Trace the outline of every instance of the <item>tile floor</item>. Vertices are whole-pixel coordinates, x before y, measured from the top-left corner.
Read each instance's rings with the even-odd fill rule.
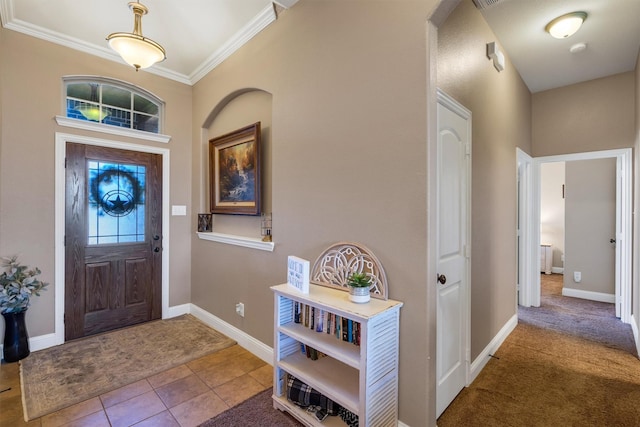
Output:
[[[101,427],[105,426],[120,427],[190,427],[195,426],[260,392],[272,386],[272,367],[238,345],[233,346],[113,391],[26,423],[23,418],[18,363],[0,364],[0,427],[36,426],[41,427]]]

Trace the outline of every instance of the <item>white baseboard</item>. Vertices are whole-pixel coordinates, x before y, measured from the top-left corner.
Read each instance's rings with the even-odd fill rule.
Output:
[[[501,329],[476,359],[472,362],[470,370],[470,377],[467,385],[471,384],[488,362],[491,355],[495,353],[509,335],[515,328],[519,320],[516,313]]]
[[[267,363],[273,366],[273,348],[265,344],[243,331],[229,324],[221,319],[193,304],[190,304],[190,313],[202,321],[206,324],[227,336],[237,341],[240,346],[246,349]]]
[[[615,303],[615,295],[597,292],[581,290],[572,288],[563,287],[562,294],[563,296],[579,298],[583,299],[596,301],[608,303]]]
[[[640,339],[637,321],[637,320],[635,314],[631,315],[631,320],[630,324],[631,324],[634,341],[636,345],[637,354],[640,355]]]
[[[166,319],[171,318],[190,313],[191,304],[187,303],[188,304],[177,305],[179,306],[168,307],[167,313],[163,313],[162,319]]]
[[[551,270],[552,274],[563,274],[564,272],[564,268],[562,267],[552,267]]]

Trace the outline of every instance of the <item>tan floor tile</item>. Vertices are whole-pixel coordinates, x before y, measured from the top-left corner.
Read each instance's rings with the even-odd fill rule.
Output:
[[[167,408],[171,408],[190,399],[209,391],[209,387],[198,377],[194,373],[192,375],[165,385],[157,389],[156,392]]]
[[[100,396],[103,406],[107,408],[153,390],[147,380],[142,380],[107,393]]]
[[[104,411],[100,411],[95,413],[94,413],[64,425],[64,427],[110,427],[110,424]]]
[[[129,426],[146,419],[167,409],[155,392],[152,391],[105,409],[110,422],[113,427],[122,427]]]
[[[246,373],[267,365],[263,360],[254,355],[249,353],[250,354],[242,355],[233,361],[239,365]]]
[[[20,394],[11,396],[8,394],[11,392],[5,392],[0,394],[0,426],[10,426],[12,421],[15,420],[23,419],[23,413],[21,396]]]
[[[273,387],[273,367],[267,364],[263,366],[248,373],[250,376],[258,381],[258,382],[266,387]]]
[[[41,418],[42,427],[58,427],[79,419],[83,417],[103,410],[103,409],[100,399],[96,397],[61,410],[48,415],[46,415]]]
[[[185,365],[180,365],[180,366],[173,368],[148,378],[147,379],[153,388],[158,388],[164,385],[172,382],[186,377],[193,374],[193,371]]]
[[[192,371],[196,372],[212,368],[213,367],[227,362],[249,352],[238,345],[235,345],[202,357],[187,363],[187,365]]]
[[[137,427],[180,427],[179,423],[176,420],[170,412],[167,410],[156,415],[138,423],[133,426]]]
[[[170,409],[170,411],[179,423],[181,427],[194,427],[228,409],[228,406],[212,390],[208,392],[187,401],[175,407]]]
[[[268,388],[263,385],[247,374],[242,376],[215,388],[214,389],[215,393],[228,405],[232,407]]]
[[[233,361],[229,361],[227,362],[210,368],[205,370],[196,372],[196,373],[211,389],[228,382],[245,374],[245,371]]]

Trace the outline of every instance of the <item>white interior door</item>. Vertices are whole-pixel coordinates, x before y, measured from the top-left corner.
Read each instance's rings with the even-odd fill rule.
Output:
[[[437,377],[436,403],[437,417],[441,414],[467,383],[469,359],[469,257],[470,211],[471,113],[445,94],[438,92],[437,114],[438,118],[437,158],[437,268],[438,280],[437,303],[437,351],[436,355]]]

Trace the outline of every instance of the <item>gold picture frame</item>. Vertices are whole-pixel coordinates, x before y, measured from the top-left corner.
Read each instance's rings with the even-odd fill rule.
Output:
[[[260,215],[261,211],[260,146],[261,126],[259,121],[253,124],[221,136],[209,140],[210,203],[212,214]]]

